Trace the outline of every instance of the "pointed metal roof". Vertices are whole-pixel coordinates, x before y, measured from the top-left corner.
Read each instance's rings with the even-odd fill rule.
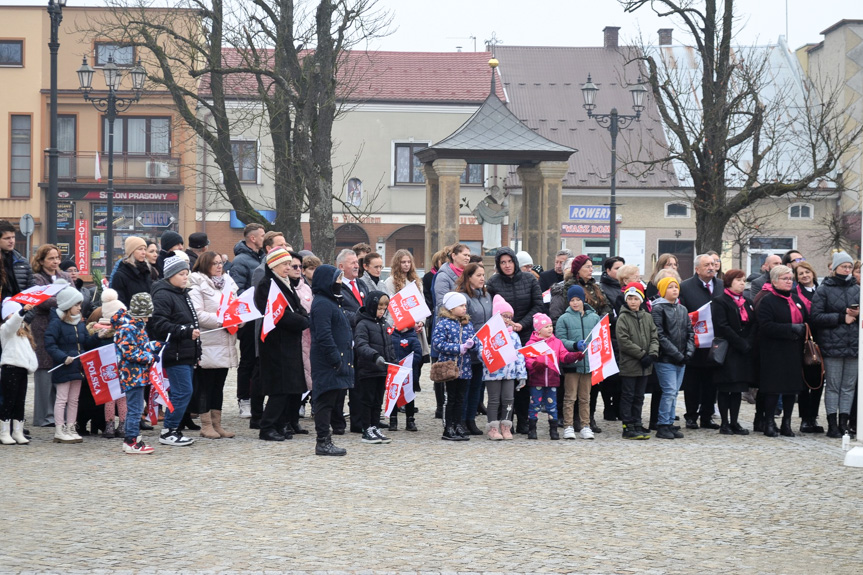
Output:
[[[510,165],[533,164],[543,161],[565,161],[578,150],[554,142],[537,133],[521,122],[496,95],[495,80],[495,69],[492,69],[491,91],[479,109],[461,126],[453,133],[437,143],[416,152],[416,157],[422,162],[431,162],[438,159],[462,159],[472,164],[506,164]]]

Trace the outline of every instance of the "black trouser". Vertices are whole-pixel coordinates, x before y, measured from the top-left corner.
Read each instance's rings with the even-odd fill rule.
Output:
[[[602,381],[600,392],[604,405],[604,418],[610,420],[618,418],[623,419],[620,413],[622,394],[622,378],[619,374],[615,374]],[[595,412],[595,406],[592,412]]]
[[[764,394],[764,408],[767,419],[774,419],[777,406],[781,395],[783,404],[783,412],[785,416],[789,418],[792,413],[796,397],[796,394]],[[759,396],[762,394],[759,390]]]
[[[251,395],[251,384],[257,362],[255,347],[256,336],[255,331],[255,322],[248,322],[238,330],[237,334],[239,342],[240,356],[239,365],[237,371],[237,399],[244,400],[250,399]]]
[[[658,379],[654,371],[653,375],[648,376],[648,385],[651,395],[649,428],[653,429],[657,427],[658,419],[659,405],[661,400],[662,394]]]
[[[818,389],[813,390],[806,386],[804,390],[798,395],[798,409],[800,418],[804,420],[817,418],[824,387],[823,380],[818,382],[818,378],[822,376],[820,368],[813,370],[804,366],[804,374],[808,382],[814,386],[817,382],[822,384]]]
[[[330,436],[330,423],[333,411],[334,411],[340,395],[343,403],[345,390],[340,390],[336,389],[320,393],[312,399],[312,404],[314,412],[315,426],[315,430],[319,441]]]
[[[685,415],[686,420],[695,420],[700,416],[703,420],[708,420],[714,415],[714,405],[716,401],[716,386],[713,382],[713,369],[696,366],[687,366],[684,375],[684,397],[686,410]]]
[[[298,425],[299,416],[298,412],[301,401],[302,394],[279,394],[268,396],[266,404],[260,424],[261,431],[273,429],[281,433],[287,424]]]
[[[621,387],[621,397],[619,407],[619,416],[622,422],[627,425],[640,425],[642,421],[642,412],[645,392],[647,384],[647,376],[630,377],[626,376],[620,377]]]
[[[337,390],[337,395],[332,406],[332,409],[328,412],[330,417],[330,424],[334,431],[345,431],[347,424],[344,414],[344,407],[346,395],[348,390],[343,389],[341,390]],[[315,418],[317,423],[317,408],[315,408]]]
[[[228,373],[228,368],[198,368],[196,371],[198,379],[199,389],[199,412],[204,413],[214,410],[221,411],[223,406],[223,392],[224,386]]]
[[[89,385],[87,381],[83,379],[78,402],[78,411],[76,421],[79,430],[85,430],[90,422],[90,431],[94,433],[105,430],[104,405],[96,405]],[[3,366],[4,371],[8,366]]]
[[[737,424],[740,410],[742,394],[741,392],[724,392],[720,391],[717,395],[718,405],[722,423],[723,425],[730,424]]]
[[[363,378],[358,380],[357,385],[354,390],[354,403],[351,415],[352,422],[357,416],[357,418],[364,431],[370,427],[376,426],[380,420],[382,402],[386,384],[386,376],[377,376],[379,377]]]
[[[5,421],[10,420],[24,421],[25,402],[28,383],[28,371],[24,368],[11,365],[4,365],[0,371],[0,389],[2,389],[2,404],[0,404],[0,420]]]
[[[530,397],[529,386],[525,385],[522,389],[515,391],[514,396],[513,410],[515,415],[518,419],[518,423],[522,423],[526,424],[528,421],[528,414],[530,403]],[[447,387],[447,392],[449,392],[449,387]]]
[[[444,422],[445,426],[454,425],[462,421],[464,406],[465,393],[469,384],[469,380],[460,379],[457,379],[446,382],[446,398]],[[525,422],[528,416],[525,413]]]
[[[265,396],[262,390],[262,384],[260,376],[260,363],[256,362],[251,379],[250,392],[250,396],[251,422],[259,422],[263,414],[264,408],[264,402]]]

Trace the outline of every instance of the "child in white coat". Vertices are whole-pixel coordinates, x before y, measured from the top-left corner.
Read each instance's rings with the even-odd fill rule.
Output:
[[[0,340],[3,352],[0,361],[0,388],[2,388],[3,402],[0,408],[0,443],[6,445],[30,443],[23,434],[24,408],[28,383],[28,374],[33,374],[38,367],[38,361],[35,352],[35,344],[28,325],[23,323],[23,317],[33,306],[22,306],[8,298],[3,303],[0,313],[4,322],[0,328]]]

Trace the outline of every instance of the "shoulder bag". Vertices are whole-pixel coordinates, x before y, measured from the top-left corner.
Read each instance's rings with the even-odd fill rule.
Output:
[[[434,383],[442,383],[458,379],[460,373],[459,364],[461,357],[460,355],[458,360],[438,361],[431,365],[430,378]],[[461,344],[463,326],[459,325],[459,344]]]
[[[808,322],[806,325],[806,333],[803,348],[803,362],[804,366],[803,373],[803,379],[808,388],[814,390],[821,388],[824,378],[824,371],[823,358],[819,346],[813,339]],[[818,380],[817,385],[813,386],[808,383],[805,375],[806,367],[820,367],[820,376]]]
[[[722,338],[714,337],[708,356],[709,361],[718,366],[724,365],[729,347],[728,341]]]

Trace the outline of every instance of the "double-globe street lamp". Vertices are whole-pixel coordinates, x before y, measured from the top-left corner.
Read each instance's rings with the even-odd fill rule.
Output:
[[[644,98],[647,91],[640,76],[636,85],[629,89],[632,97],[634,115],[619,114],[616,108],[612,108],[611,114],[594,114],[596,93],[600,90],[591,80],[590,73],[587,79],[587,83],[581,88],[584,101],[583,107],[587,110],[588,117],[595,119],[599,125],[609,130],[611,134],[611,181],[610,204],[609,256],[616,255],[615,243],[616,239],[616,162],[617,158],[616,149],[617,136],[620,129],[625,129],[634,121],[640,121],[641,114],[644,109]]]
[[[106,215],[106,237],[105,241],[106,261],[106,279],[112,271],[114,242],[113,231],[114,216],[113,207],[114,194],[113,177],[114,123],[117,114],[126,110],[141,97],[147,74],[140,61],[129,72],[135,94],[133,97],[118,97],[116,93],[122,80],[123,72],[113,61],[113,57],[109,56],[108,61],[103,68],[105,83],[108,89],[107,95],[103,97],[91,96],[92,81],[95,70],[88,65],[86,56],[84,56],[82,65],[77,72],[81,91],[85,100],[89,102],[98,110],[104,112],[108,122],[108,176],[106,194],[107,198]]]
[[[57,78],[57,57],[60,44],[58,38],[60,25],[62,21],[62,9],[67,5],[67,0],[49,0],[47,9],[51,24],[50,39],[48,45],[50,53],[50,109],[49,113],[50,133],[50,143],[48,153],[49,162],[48,167],[49,182],[47,202],[47,211],[45,223],[47,230],[47,243],[56,244],[57,240],[58,181],[59,159],[58,143]]]

